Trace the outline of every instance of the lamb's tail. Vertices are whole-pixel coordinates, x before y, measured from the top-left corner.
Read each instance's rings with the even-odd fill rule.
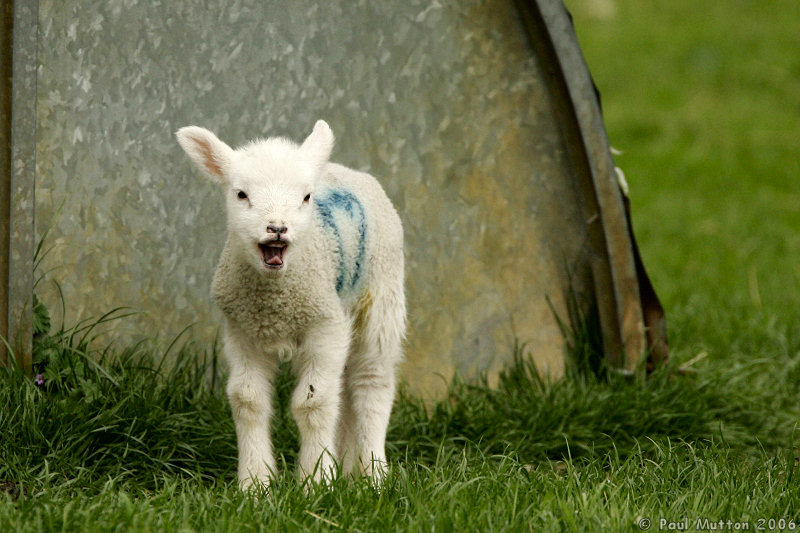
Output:
[[[376,352],[376,356],[389,359],[396,364],[400,362],[402,355],[402,345],[405,338],[406,326],[406,304],[402,283],[397,286],[382,286],[375,288],[367,288],[357,304],[357,312],[355,317],[354,330],[364,345],[370,347]]]

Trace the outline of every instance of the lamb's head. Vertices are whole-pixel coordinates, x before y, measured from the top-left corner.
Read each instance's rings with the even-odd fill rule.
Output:
[[[220,140],[211,131],[193,126],[182,128],[176,134],[179,143],[194,162],[203,172],[222,185],[226,198],[229,232],[235,245],[254,266],[262,271],[275,273],[285,271],[292,258],[294,249],[303,239],[312,222],[312,196],[332,151],[334,139],[331,128],[321,119],[301,146],[282,138],[257,140],[235,150]]]

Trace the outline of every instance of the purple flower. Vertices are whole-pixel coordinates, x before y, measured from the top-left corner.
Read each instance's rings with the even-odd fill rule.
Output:
[[[38,386],[40,386],[44,384],[44,381],[43,376],[40,372],[36,377],[35,380],[35,384]]]

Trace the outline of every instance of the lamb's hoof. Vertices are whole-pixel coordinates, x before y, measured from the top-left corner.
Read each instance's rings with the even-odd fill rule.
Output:
[[[388,466],[385,460],[374,459],[368,464],[364,470],[364,476],[368,479],[375,490],[380,491],[386,479],[388,472]]]
[[[269,493],[271,482],[269,478],[259,479],[249,476],[248,477],[239,479],[238,485],[241,491],[253,496],[260,497],[265,496]]]
[[[322,460],[314,469],[311,474],[307,474],[305,470],[300,468],[297,473],[298,478],[302,484],[303,488],[306,493],[319,489],[326,489],[331,487],[335,479],[339,477],[340,472],[335,463],[322,464]]]

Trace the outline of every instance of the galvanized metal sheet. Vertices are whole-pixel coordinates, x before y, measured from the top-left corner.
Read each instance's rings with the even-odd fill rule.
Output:
[[[130,305],[147,313],[114,327],[114,338],[126,340],[158,334],[166,342],[192,321],[196,338],[209,343],[217,327],[207,288],[225,235],[222,203],[214,186],[195,173],[171,137],[176,128],[193,123],[211,128],[232,145],[260,136],[279,134],[301,139],[319,117],[328,120],[337,136],[335,161],[371,172],[380,179],[401,214],[406,232],[407,286],[410,324],[404,378],[425,397],[439,395],[453,372],[495,374],[512,355],[515,340],[523,344],[542,371],[558,377],[564,370],[564,342],[549,302],[565,318],[566,271],[585,302],[593,301],[591,264],[593,257],[570,153],[543,64],[531,47],[515,6],[510,1],[304,2],[213,1],[203,4],[134,0],[64,2],[40,0],[36,138],[36,214],[38,235],[53,221],[49,239],[53,248],[42,266],[63,289],[70,321],[98,315],[117,305]],[[57,310],[56,292],[50,285],[43,299]]]
[[[2,210],[7,222],[2,229],[4,233],[1,248],[8,277],[2,280],[4,287],[0,292],[5,297],[2,308],[6,341],[23,367],[30,367],[32,346],[32,292],[34,283],[33,262],[35,248],[34,225],[34,203],[36,148],[36,135],[37,31],[37,0],[14,2],[13,13],[3,13],[13,17],[13,40],[11,48],[11,112],[7,123],[10,127],[9,166],[3,169],[2,180],[5,191],[3,201],[9,202]],[[0,352],[5,352],[5,342]]]

